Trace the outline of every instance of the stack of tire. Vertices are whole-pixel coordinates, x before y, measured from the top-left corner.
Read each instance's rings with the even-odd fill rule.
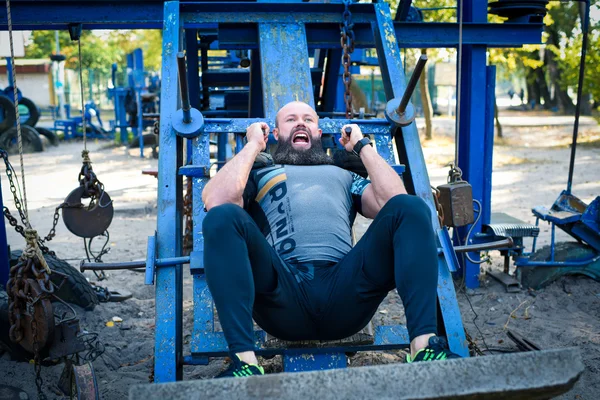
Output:
[[[19,113],[21,117],[21,127],[23,146],[23,152],[40,152],[44,150],[44,144],[41,137],[44,137],[51,146],[58,146],[59,142],[58,136],[52,131],[41,127],[35,128],[40,117],[40,113],[39,109],[33,101],[25,97],[20,96],[19,103]],[[13,87],[8,87],[0,92],[0,148],[4,149],[10,154],[14,154],[18,153],[17,139],[18,135],[16,124],[16,114],[13,99]]]

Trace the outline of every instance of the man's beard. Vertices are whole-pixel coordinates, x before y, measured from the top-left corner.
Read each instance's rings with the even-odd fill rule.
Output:
[[[323,150],[321,138],[313,138],[311,135],[311,147],[305,150],[297,150],[292,145],[293,134],[285,141],[279,141],[277,148],[273,156],[274,162],[277,164],[294,165],[328,165],[333,164],[333,159]]]

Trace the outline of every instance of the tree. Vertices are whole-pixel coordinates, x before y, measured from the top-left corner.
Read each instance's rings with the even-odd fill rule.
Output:
[[[112,63],[118,63],[123,70],[126,65],[126,55],[139,46],[144,52],[144,64],[146,70],[158,71],[161,65],[162,31],[158,30],[119,30],[115,31],[83,31],[81,38],[81,67],[98,71],[105,74],[110,73]],[[34,31],[32,37],[32,42],[26,46],[25,53],[26,58],[47,58],[55,52],[55,31]],[[66,68],[79,69],[78,42],[70,40],[68,32],[60,31],[59,36],[60,52],[66,56]]]

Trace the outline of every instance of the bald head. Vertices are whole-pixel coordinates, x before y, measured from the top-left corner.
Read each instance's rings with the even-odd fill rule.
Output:
[[[311,106],[304,102],[298,101],[292,101],[283,106],[276,114],[275,123],[275,128],[279,127],[280,123],[280,119],[290,114],[307,114],[312,115],[315,120],[318,124],[318,116],[315,111]]]

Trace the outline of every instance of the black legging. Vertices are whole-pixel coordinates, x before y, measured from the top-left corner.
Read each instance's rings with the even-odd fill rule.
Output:
[[[291,264],[283,261],[265,238],[247,212],[237,205],[228,204],[212,208],[205,217],[203,225],[205,274],[229,348],[232,353],[254,350],[253,319],[266,331],[276,337],[286,340],[335,340],[350,336],[366,326],[389,291],[396,287],[404,305],[410,341],[419,335],[436,333],[437,259],[437,249],[431,222],[431,211],[422,199],[410,195],[398,195],[388,201],[378,214],[363,237],[339,263],[320,262],[299,264]],[[319,227],[315,227],[315,235],[319,235]]]

